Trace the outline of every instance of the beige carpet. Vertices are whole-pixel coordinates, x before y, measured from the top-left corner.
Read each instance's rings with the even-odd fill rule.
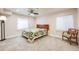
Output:
[[[20,37],[9,39],[3,40],[5,41],[0,41],[0,51],[78,51],[79,50],[79,46],[78,46],[74,44],[70,45],[69,42],[61,40],[61,39],[50,37],[52,36],[46,36],[41,38],[36,40],[36,41],[32,43],[26,42],[28,41],[24,38]]]

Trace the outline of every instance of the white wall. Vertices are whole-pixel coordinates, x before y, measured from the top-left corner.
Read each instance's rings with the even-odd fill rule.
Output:
[[[77,28],[79,29],[79,7],[77,10],[77,26],[78,24]],[[79,39],[79,35],[78,33],[78,37]]]
[[[5,32],[6,38],[10,38],[18,36],[18,32],[19,32],[17,29],[17,18],[20,17],[28,19],[30,27],[35,27],[35,20],[31,17],[24,16],[20,15],[16,15],[14,14],[10,16],[7,16],[7,20],[8,19],[5,24],[6,25],[5,28]],[[0,28],[1,28],[1,27],[0,26]],[[1,33],[1,32],[0,31],[0,33]],[[1,39],[1,38],[0,37],[0,39]]]
[[[5,30],[5,34],[7,38],[10,37],[18,35],[17,34],[17,25],[16,27],[17,23],[17,17],[14,15],[10,16],[8,16],[7,19],[8,19],[5,23],[5,27],[6,25]]]
[[[56,36],[57,37],[61,37],[61,33],[63,32],[56,31],[55,26],[56,28],[56,17],[59,16],[66,15],[73,14],[74,18],[74,27],[77,27],[77,10],[75,9],[71,9],[73,10],[68,10],[56,13],[53,14],[53,13],[40,17],[37,18],[36,24],[49,24],[49,35]]]
[[[48,24],[48,21],[46,17],[38,17],[36,21],[36,24]]]
[[[79,28],[79,9],[78,7],[77,12],[78,18],[77,16],[78,20],[78,30]]]
[[[29,27],[34,28],[35,28],[36,22],[36,21],[33,17],[29,17],[28,19],[29,23]]]

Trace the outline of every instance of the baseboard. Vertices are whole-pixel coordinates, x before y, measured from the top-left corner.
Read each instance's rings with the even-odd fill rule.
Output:
[[[17,37],[19,35],[12,35],[10,36],[6,36],[6,39]]]
[[[60,38],[61,39],[63,37],[56,35],[50,34],[48,35],[56,38]]]

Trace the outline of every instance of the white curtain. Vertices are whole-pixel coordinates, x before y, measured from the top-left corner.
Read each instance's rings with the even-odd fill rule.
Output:
[[[27,18],[18,18],[17,21],[17,29],[21,29],[28,28],[28,24],[29,26]]]
[[[65,31],[69,29],[67,28],[73,28],[74,27],[73,24],[73,15],[66,15],[68,16],[63,16],[57,17],[56,22],[56,30],[61,31]]]

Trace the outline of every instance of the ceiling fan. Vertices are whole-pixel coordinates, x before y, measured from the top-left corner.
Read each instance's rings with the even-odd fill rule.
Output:
[[[38,11],[37,13],[37,8],[33,9],[30,9],[28,10],[29,14],[27,15],[39,15]]]

